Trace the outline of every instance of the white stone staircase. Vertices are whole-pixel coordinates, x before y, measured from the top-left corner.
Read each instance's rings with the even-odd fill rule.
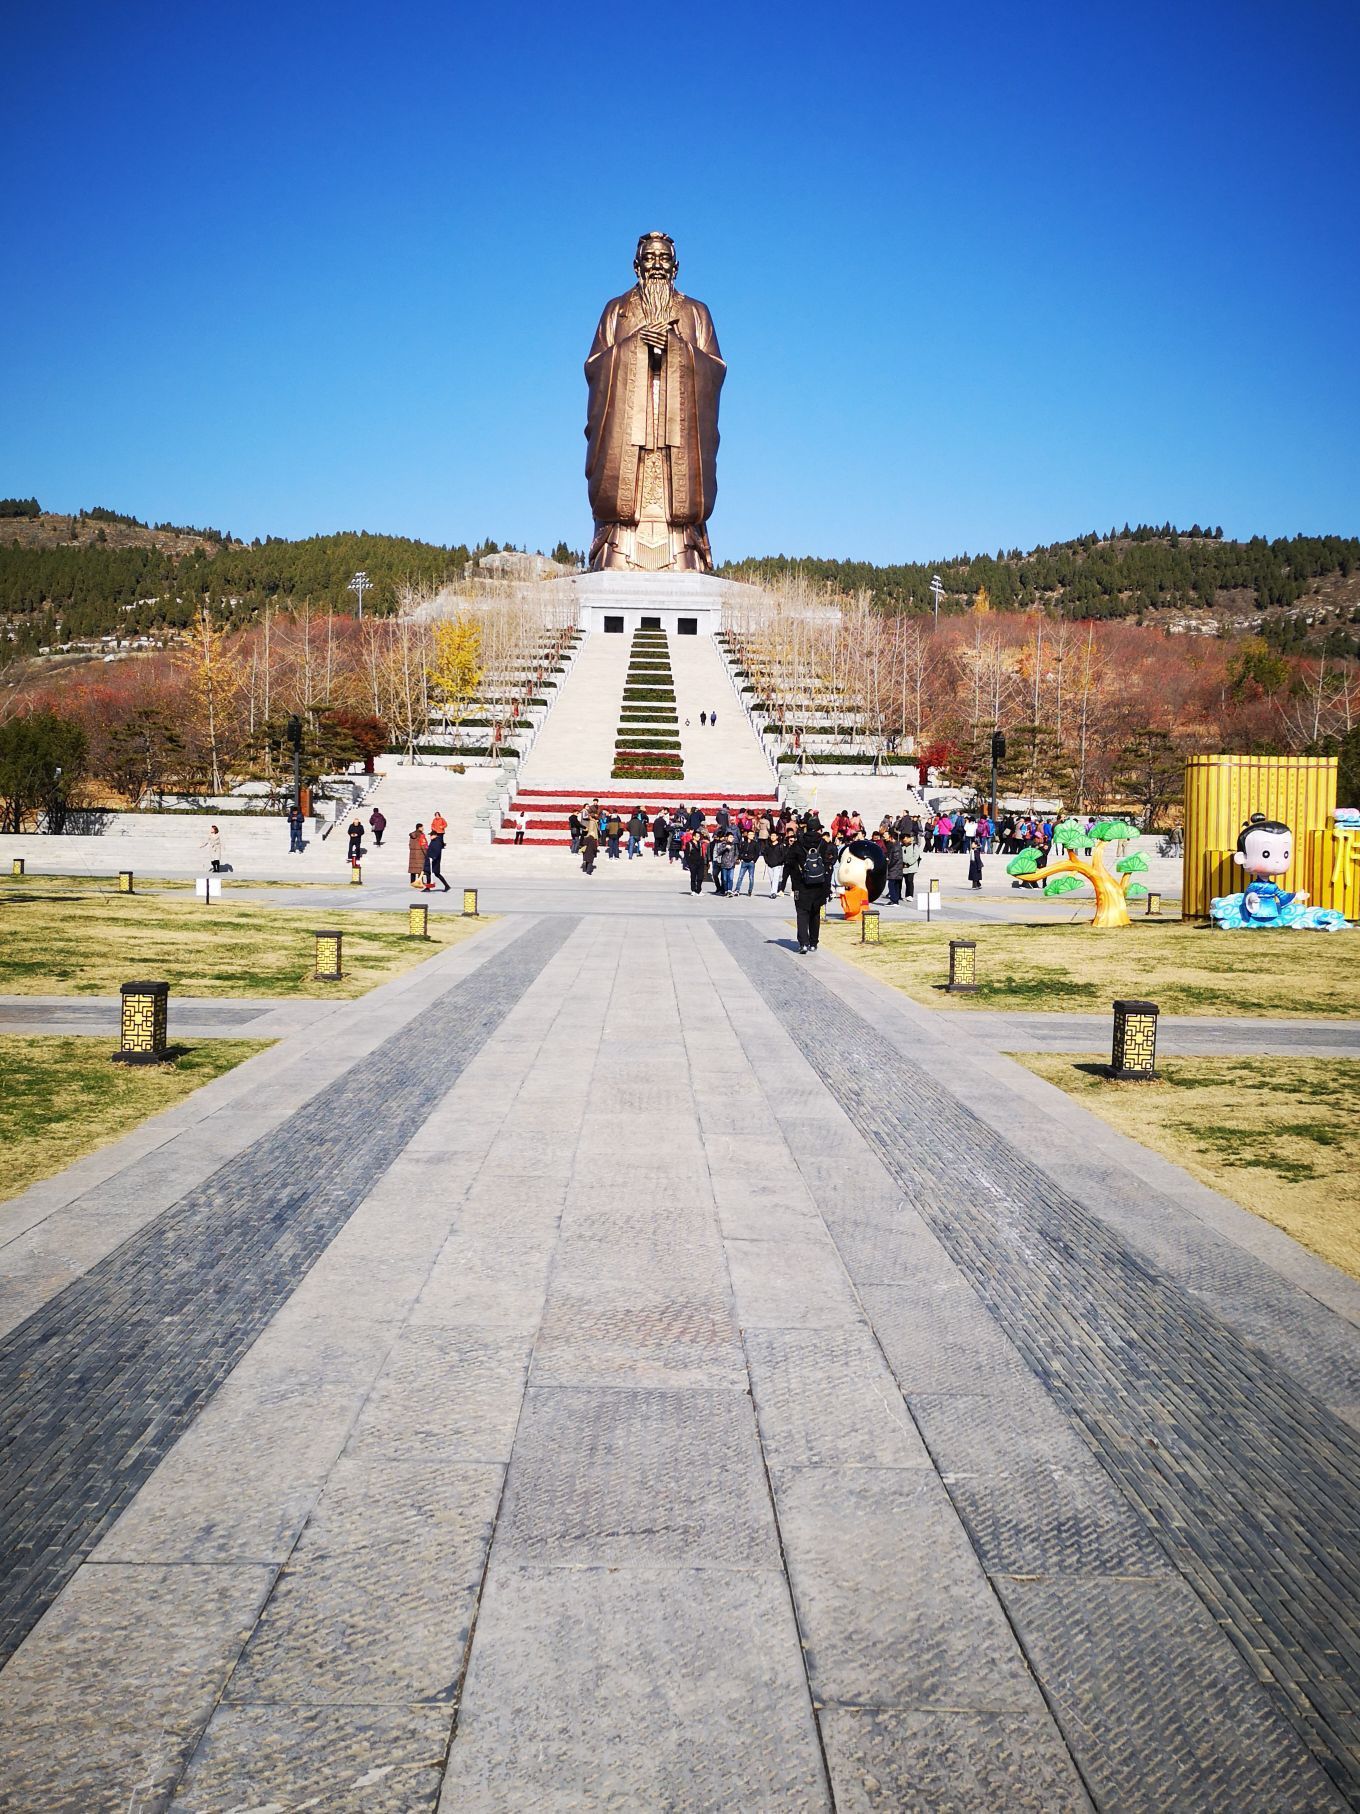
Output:
[[[525,844],[560,845],[568,842],[567,815],[594,798],[625,813],[638,803],[651,815],[681,803],[701,806],[710,817],[721,803],[758,811],[776,804],[773,771],[712,637],[668,635],[667,644],[675,692],[684,776],[678,781],[613,780],[614,748],[632,640],[628,634],[590,632],[519,776],[510,814],[493,839],[498,844],[513,843],[516,816],[527,816]]]
[[[631,639],[623,634],[587,634],[518,778],[522,786],[567,785],[577,789],[602,786],[609,780]]]
[[[685,785],[692,791],[772,791],[774,774],[714,640],[708,636],[673,636],[668,639],[679,724]],[[700,715],[717,712],[717,724],[701,726]]]

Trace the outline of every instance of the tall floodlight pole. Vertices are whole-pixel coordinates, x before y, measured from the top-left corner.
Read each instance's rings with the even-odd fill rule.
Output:
[[[940,598],[943,594],[944,588],[940,576],[937,574],[932,577],[929,588],[933,600],[934,610],[934,623],[937,628]]]
[[[347,584],[347,588],[355,593],[358,601],[358,618],[362,621],[363,605],[363,597],[366,590],[371,589],[372,583],[365,570],[358,570]]]

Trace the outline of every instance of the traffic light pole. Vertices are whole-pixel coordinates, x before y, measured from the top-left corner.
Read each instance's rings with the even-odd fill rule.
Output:
[[[291,715],[287,725],[287,737],[292,749],[292,786],[293,804],[300,812],[301,808],[301,760],[302,726],[300,716]]]
[[[1005,759],[1006,750],[1005,735],[998,729],[993,729],[990,740],[990,810],[994,833],[996,828],[998,808],[997,789],[997,763]]]

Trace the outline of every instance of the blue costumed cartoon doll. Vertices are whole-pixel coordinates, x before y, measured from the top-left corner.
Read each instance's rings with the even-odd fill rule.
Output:
[[[1344,915],[1334,910],[1309,907],[1307,892],[1286,893],[1272,878],[1286,873],[1292,857],[1292,833],[1287,825],[1254,813],[1240,831],[1234,861],[1246,871],[1247,883],[1242,892],[1212,899],[1209,912],[1215,924],[1226,929],[1279,929],[1338,931],[1348,929]]]

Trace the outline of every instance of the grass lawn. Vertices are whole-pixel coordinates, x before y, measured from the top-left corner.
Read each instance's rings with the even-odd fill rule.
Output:
[[[151,1115],[175,1103],[206,1082],[268,1047],[269,1041],[213,1040],[180,1047],[175,1063],[132,1067],[110,1062],[117,1040],[108,1037],[0,1036],[0,1072],[6,1080],[0,1095],[0,1147],[6,1158],[0,1177],[0,1200],[16,1195],[38,1180],[53,1175],[79,1157],[123,1135]]]
[[[1160,1062],[1161,1081],[1116,1084],[1103,1077],[1103,1064],[1087,1055],[1018,1053],[1011,1055],[1045,1080],[1058,1085],[1120,1131],[1172,1159],[1196,1177],[1288,1233],[1303,1246],[1360,1279],[1360,1171],[1356,1167],[1355,1106],[1360,1085],[1360,1060],[1321,1058],[1172,1058]]]
[[[469,935],[487,921],[431,912],[429,942],[408,937],[406,911],[327,913],[325,909],[271,908],[248,902],[233,903],[229,895],[210,907],[183,896],[110,894],[67,898],[0,896],[0,994],[109,995],[125,980],[165,980],[177,994],[203,996],[354,997]],[[314,930],[333,926],[342,929],[345,976],[338,984],[313,981]]]
[[[50,897],[100,896],[117,892],[117,874],[37,874],[31,870],[25,875],[17,878],[8,873],[0,874],[0,903],[16,900],[32,900]],[[134,887],[139,891],[172,890],[186,892],[192,891],[193,881],[142,877],[134,876]]]
[[[117,873],[81,874],[39,874],[30,870],[25,876],[16,878],[7,872],[0,874],[0,905],[11,900],[80,896],[99,897],[117,892]],[[223,899],[235,889],[291,891],[312,888],[335,888],[337,880],[271,881],[228,877],[223,879]],[[192,893],[196,884],[193,880],[158,878],[134,873],[134,888],[138,894],[168,891]]]
[[[939,1007],[1104,1012],[1117,997],[1149,998],[1169,1015],[1352,1018],[1360,1014],[1360,933],[1227,933],[1178,922],[1135,921],[1125,930],[1097,930],[1085,925],[1015,924],[1010,925],[883,923],[881,945],[861,946],[859,927],[832,919],[823,922],[823,942],[915,999]],[[976,939],[979,988],[975,996],[947,996],[949,939]]]

